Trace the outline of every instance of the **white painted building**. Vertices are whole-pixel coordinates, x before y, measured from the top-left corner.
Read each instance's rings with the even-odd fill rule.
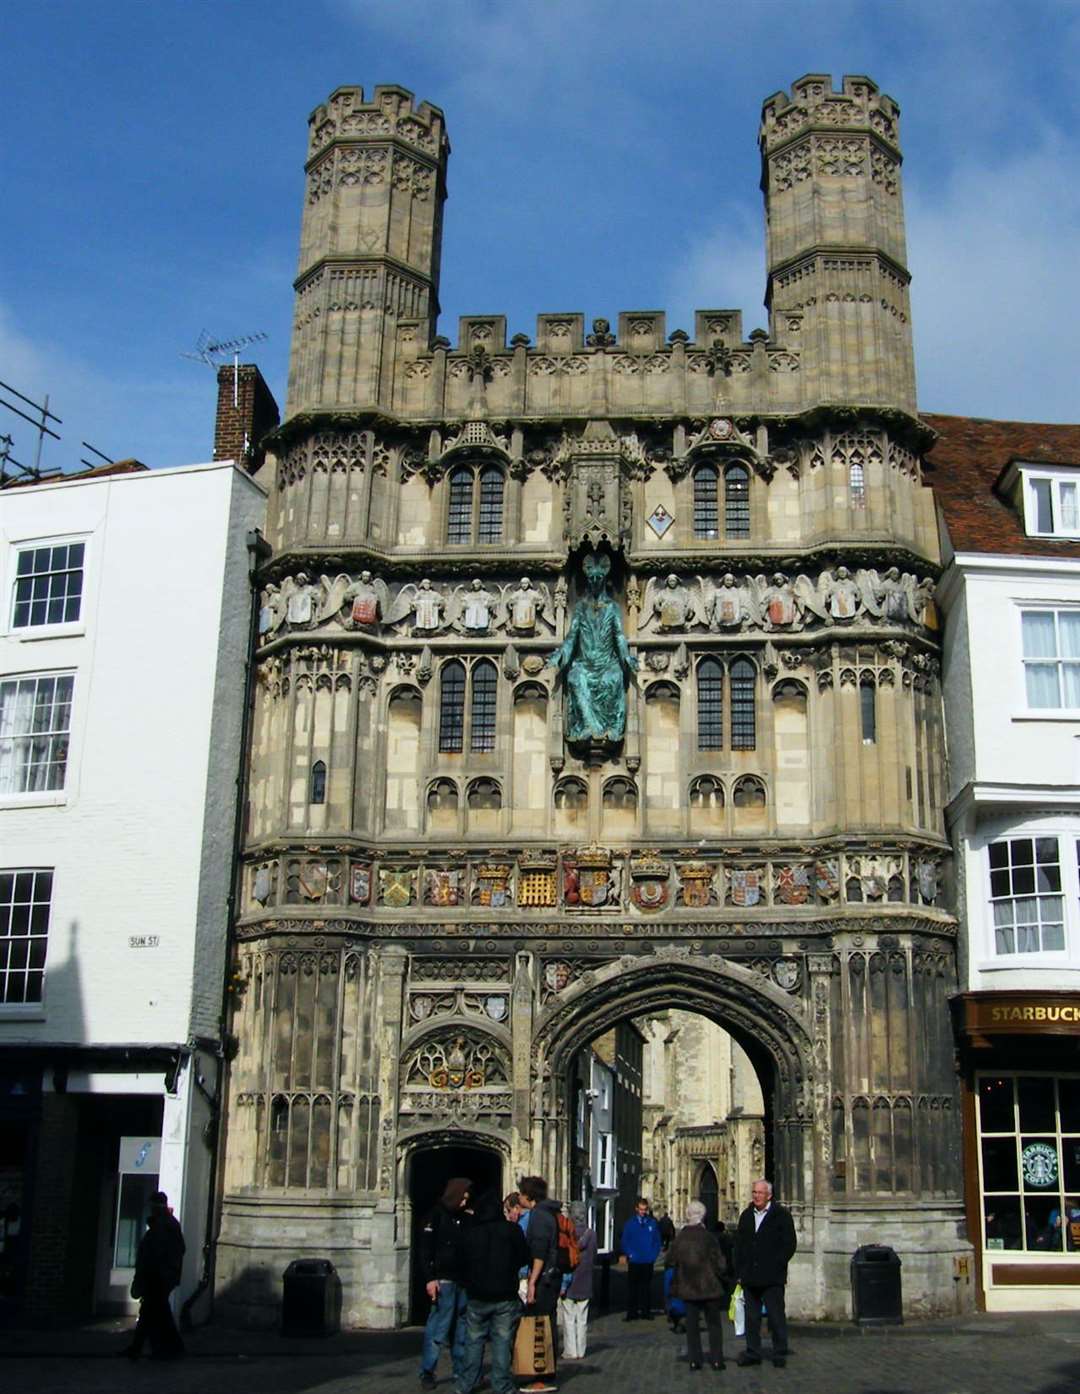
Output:
[[[992,1311],[1080,1305],[1080,429],[931,416],[925,419],[941,434],[931,456],[948,566],[938,590],[945,623],[945,700],[950,774],[948,816],[954,848],[957,901],[962,931],[961,990],[952,1007],[964,1081],[964,1137],[968,1230],[975,1247],[979,1299]]]
[[[152,472],[134,463],[0,491],[0,1213],[5,1214],[0,1299],[35,1319],[128,1309],[133,1257],[149,1193],[161,1187],[182,1224],[188,1248],[178,1305],[195,1293],[202,1277],[216,1124],[226,946],[252,605],[248,538],[264,519],[265,492],[241,469],[229,461]]]

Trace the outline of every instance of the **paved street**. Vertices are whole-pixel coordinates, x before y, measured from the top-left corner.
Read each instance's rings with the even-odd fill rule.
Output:
[[[793,1326],[793,1354],[786,1370],[776,1370],[767,1362],[761,1369],[692,1372],[677,1357],[681,1343],[661,1319],[627,1326],[618,1313],[601,1317],[591,1325],[587,1360],[563,1367],[559,1384],[570,1394],[700,1394],[711,1385],[744,1394],[974,1394],[1075,1394],[1080,1387],[1080,1322],[1074,1314],[1058,1313],[1025,1317],[979,1316],[961,1321],[861,1332],[849,1326]],[[352,1334],[323,1341],[286,1341],[277,1335],[205,1329],[188,1338],[189,1357],[176,1365],[143,1361],[134,1366],[115,1355],[126,1342],[126,1325],[114,1323],[58,1334],[0,1332],[0,1387],[12,1394],[40,1394],[76,1390],[83,1394],[333,1394],[416,1391],[420,1331]],[[439,1372],[441,1394],[450,1394],[449,1366],[446,1360]],[[741,1345],[727,1326],[729,1360]]]

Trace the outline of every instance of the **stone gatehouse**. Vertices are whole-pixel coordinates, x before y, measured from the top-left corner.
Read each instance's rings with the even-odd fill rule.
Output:
[[[848,1315],[850,1254],[868,1239],[892,1243],[903,1255],[905,1301],[912,1311],[954,1310],[953,1257],[963,1252],[955,1085],[946,998],[955,988],[955,922],[947,907],[935,515],[920,463],[932,436],[916,415],[896,104],[866,78],[812,76],[765,101],[760,136],[767,229],[767,327],[745,335],[738,310],[700,309],[689,332],[654,311],[626,311],[612,324],[575,313],[539,314],[533,340],[494,315],[462,318],[455,343],[437,333],[441,225],[449,148],[442,113],[399,87],[341,88],[312,113],[287,410],[269,444],[271,559],[264,565],[242,888],[234,936],[236,1002],[217,1280],[219,1302],[248,1321],[274,1321],[282,1268],[294,1256],[329,1256],[343,1277],[347,1325],[394,1326],[409,1315],[413,1223],[445,1167],[504,1188],[524,1170],[566,1186],[571,1152],[567,1085],[573,1053],[621,1020],[679,1008],[722,1024],[753,1061],[764,1100],[765,1167],[800,1230],[789,1303],[801,1315]]]

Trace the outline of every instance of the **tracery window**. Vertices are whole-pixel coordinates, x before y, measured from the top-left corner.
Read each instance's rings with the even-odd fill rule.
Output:
[[[849,494],[852,507],[860,509],[865,508],[866,502],[864,465],[860,462],[854,460],[849,467]]]
[[[706,539],[716,539],[719,535],[718,483],[718,472],[715,466],[705,462],[695,470],[693,480],[693,530],[695,538]]]
[[[481,660],[472,669],[470,749],[474,752],[486,752],[495,750],[497,698],[497,673],[494,663],[488,660]]]
[[[698,736],[698,749],[703,750],[719,750],[723,748],[723,667],[717,659],[705,658],[699,663],[697,672]]]
[[[503,472],[497,465],[486,465],[479,468],[468,465],[459,465],[450,472],[448,486],[447,543],[454,546],[476,543],[488,545],[501,543],[503,537],[503,517],[505,482]]]
[[[730,716],[731,750],[752,750],[756,748],[756,669],[748,659],[738,658],[732,664],[730,670],[730,695],[731,709]]]
[[[874,684],[871,680],[864,679],[860,685],[860,708],[861,732],[863,744],[874,744],[876,740],[876,692]]]
[[[439,751],[445,753],[460,753],[463,749],[464,726],[465,666],[459,661],[453,660],[443,665],[440,676],[440,700]]]
[[[730,538],[750,537],[749,471],[744,465],[736,464],[728,467],[724,475],[725,495],[725,537]]]

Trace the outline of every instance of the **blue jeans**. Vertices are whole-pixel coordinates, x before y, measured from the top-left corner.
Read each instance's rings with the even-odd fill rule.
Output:
[[[480,1377],[485,1341],[491,1340],[491,1383],[494,1394],[517,1394],[517,1386],[511,1374],[513,1340],[522,1309],[519,1300],[483,1301],[471,1299],[467,1306],[467,1339],[460,1373],[455,1374],[455,1394],[469,1394]]]
[[[466,1332],[465,1314],[467,1299],[465,1288],[453,1280],[440,1279],[438,1295],[431,1308],[424,1330],[421,1367],[423,1372],[434,1372],[442,1348],[450,1338],[453,1371],[456,1380],[460,1375],[463,1366]]]

